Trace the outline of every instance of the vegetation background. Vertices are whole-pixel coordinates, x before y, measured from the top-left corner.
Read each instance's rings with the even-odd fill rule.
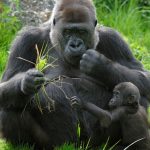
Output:
[[[131,48],[133,53],[138,60],[141,61],[144,66],[145,69],[150,71],[150,0],[94,0],[97,12],[97,16],[99,24],[112,27],[119,31],[127,42],[128,42]],[[9,52],[9,48],[11,44],[11,42],[14,38],[18,30],[20,30],[22,26],[20,21],[17,17],[10,15],[11,11],[10,7],[5,5],[1,2],[0,3],[0,76],[1,76],[6,64]],[[0,150],[29,150],[28,146],[23,146],[15,147],[1,139],[0,144]],[[68,146],[66,145],[61,148],[57,148],[60,150],[70,150],[74,149],[72,145]],[[19,9],[19,0],[14,0],[16,4]],[[100,150],[107,150],[106,145]],[[78,149],[82,149],[84,147],[80,146],[82,147]]]

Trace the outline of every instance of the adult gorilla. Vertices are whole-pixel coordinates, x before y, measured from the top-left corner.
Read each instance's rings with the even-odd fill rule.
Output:
[[[80,121],[81,131],[81,136],[82,140],[87,140],[91,137],[91,146],[98,146],[105,141],[110,136],[110,145],[116,143],[121,137],[120,132],[119,123],[115,122],[111,129],[107,130],[100,128],[98,119],[91,116],[91,114],[72,109],[69,100],[75,97],[91,102],[104,109],[108,109],[108,102],[112,94],[113,87],[120,82],[129,81],[135,84],[139,89],[142,96],[141,103],[146,107],[147,103],[150,98],[150,81],[148,72],[144,71],[141,64],[134,58],[129,48],[117,32],[109,28],[104,27],[96,28],[96,23],[95,10],[90,0],[58,0],[53,11],[51,22],[51,26],[35,27],[27,28],[27,30],[20,33],[12,45],[8,63],[0,85],[1,126],[2,133],[5,138],[15,144],[22,143],[26,143],[35,144],[35,148],[53,149],[54,146],[60,145],[66,142],[77,142],[77,127],[78,121]],[[18,59],[19,56],[32,62],[36,62],[36,58],[37,56],[35,47],[36,43],[39,49],[43,49],[43,43],[46,43],[46,47],[45,54],[47,51],[50,57],[49,64],[52,60],[51,57],[59,58],[55,64],[58,67],[48,68],[42,73],[36,70],[34,64]],[[45,85],[46,95],[40,88],[47,79],[55,79],[55,83]],[[55,110],[51,112],[49,110],[48,103],[50,103],[49,99],[53,99],[55,103]],[[36,100],[33,95],[38,92],[42,112],[38,108]],[[48,50],[54,46],[53,50]]]

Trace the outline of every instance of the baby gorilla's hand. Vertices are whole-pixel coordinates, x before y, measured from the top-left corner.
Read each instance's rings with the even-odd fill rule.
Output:
[[[81,100],[76,96],[72,96],[74,97],[71,97],[70,102],[71,102],[71,106],[74,108],[81,109],[83,108],[83,104]]]

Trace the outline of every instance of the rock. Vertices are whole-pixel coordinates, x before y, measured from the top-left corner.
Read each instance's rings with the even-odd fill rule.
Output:
[[[23,26],[27,25],[31,25],[36,26],[40,24],[48,21],[51,15],[51,12],[54,5],[54,0],[32,0],[34,1],[28,0],[21,0],[18,4],[14,2],[11,1],[13,0],[4,0],[5,3],[10,6],[10,7],[12,11],[11,15],[13,16],[17,16],[20,19]]]

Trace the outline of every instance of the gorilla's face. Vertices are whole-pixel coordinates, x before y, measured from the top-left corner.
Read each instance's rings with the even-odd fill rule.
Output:
[[[109,103],[109,107],[112,108],[114,108],[122,106],[129,106],[133,108],[136,108],[137,109],[139,104],[140,94],[140,93],[137,87],[133,84],[129,82],[123,82],[115,86],[114,90],[113,91],[113,96]]]
[[[56,49],[60,51],[62,56],[66,62],[74,66],[78,65],[82,55],[89,49],[95,49],[98,40],[97,33],[95,29],[97,22],[95,18],[94,19],[90,16],[90,12],[89,11],[86,7],[82,6],[78,5],[80,6],[67,7],[60,13],[62,14],[55,14],[54,18],[53,19],[53,24],[52,26],[50,35],[52,43],[53,45],[57,44]]]

